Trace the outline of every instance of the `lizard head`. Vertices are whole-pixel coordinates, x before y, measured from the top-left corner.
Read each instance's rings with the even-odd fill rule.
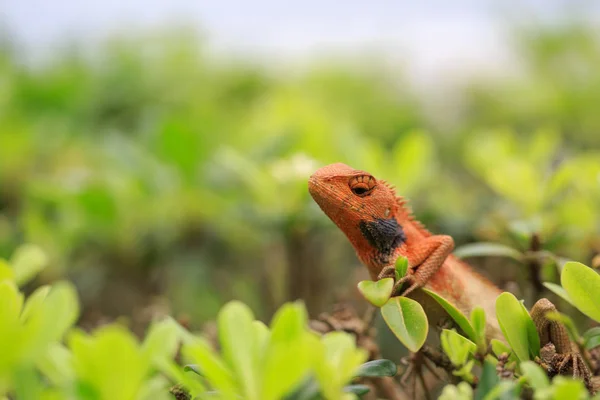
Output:
[[[344,164],[336,163],[324,167],[316,171],[309,179],[308,186],[310,194],[323,211],[346,235],[355,249],[360,260],[368,266],[372,274],[379,271],[385,266],[394,263],[399,253],[397,251],[406,239],[402,227],[399,223],[397,218],[400,208],[394,189],[365,171],[354,169]]]

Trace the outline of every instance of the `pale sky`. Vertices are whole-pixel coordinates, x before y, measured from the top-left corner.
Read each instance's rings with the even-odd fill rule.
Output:
[[[63,38],[91,41],[103,38],[112,32],[182,23],[195,26],[206,35],[214,48],[224,51],[240,51],[271,59],[297,59],[337,51],[359,55],[364,48],[375,48],[392,58],[410,56],[411,72],[424,79],[447,72],[478,70],[503,70],[510,59],[504,28],[507,15],[517,16],[523,20],[533,17],[544,19],[559,18],[576,5],[586,8],[585,14],[600,21],[600,1],[503,0],[491,1],[482,0],[430,1],[377,0],[373,1],[355,0],[336,1],[328,0],[279,1],[275,0],[198,0],[194,1],[174,0],[91,0],[85,1],[63,0],[0,0],[0,22],[32,53],[50,52]]]

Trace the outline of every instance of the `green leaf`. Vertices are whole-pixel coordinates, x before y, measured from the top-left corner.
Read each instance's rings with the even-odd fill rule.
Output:
[[[0,260],[0,281],[4,280],[13,281],[14,281],[15,277],[15,275],[14,271],[5,260],[1,259]]]
[[[477,386],[477,390],[475,392],[474,400],[482,400],[488,392],[489,393],[492,389],[492,388],[498,384],[500,380],[497,374],[495,366],[492,363],[485,361],[479,382]]]
[[[186,358],[196,362],[200,371],[214,389],[218,390],[224,399],[235,399],[239,396],[235,379],[232,372],[222,359],[216,353],[205,340],[197,338],[183,345],[182,351]]]
[[[189,364],[184,366],[184,371],[188,372],[190,371],[195,373],[200,376],[204,376],[201,371],[201,369],[199,365],[197,364]]]
[[[393,361],[385,359],[376,360],[370,361],[361,365],[355,375],[358,377],[382,377],[386,376],[391,377],[396,375],[397,371],[397,365]]]
[[[383,317],[387,325],[401,342],[411,351],[416,352],[421,348],[425,341],[428,331],[428,322],[427,317],[421,305],[417,302],[411,299],[404,297],[393,297],[380,309]]]
[[[561,276],[561,283],[577,308],[583,313],[596,321],[600,322],[600,289],[600,276],[595,271],[581,263],[575,262],[567,262],[563,268]]]
[[[475,337],[474,341],[482,354],[486,352],[487,348],[486,338],[485,334],[486,322],[485,312],[483,308],[479,307],[475,307],[472,311],[470,317],[471,321],[471,325],[473,328]]]
[[[495,256],[500,257],[509,257],[519,262],[523,262],[523,255],[517,250],[511,247],[502,244],[486,242],[480,242],[478,243],[473,243],[461,246],[454,250],[453,254],[458,258],[483,257]]]
[[[527,332],[530,355],[534,358],[540,356],[540,341],[539,334],[536,327],[534,322],[525,306],[524,305],[522,300],[520,303],[523,315],[523,319],[525,322]]]
[[[510,345],[517,357],[522,361],[529,360],[530,351],[528,327],[528,323],[527,318],[531,319],[528,314],[523,312],[523,306],[512,293],[504,292],[496,300],[496,313],[499,324],[504,336]]]
[[[544,282],[543,285],[552,292],[554,293],[570,304],[574,306],[576,306],[575,305],[564,288],[559,285],[549,282]]]
[[[509,354],[509,356],[512,352],[512,349],[507,345],[503,342],[497,339],[491,339],[490,344],[491,342],[492,352],[498,357],[504,353]]]
[[[401,256],[396,260],[395,267],[395,272],[396,280],[403,278],[406,274],[408,270],[408,264],[409,266],[408,259],[405,257]]]
[[[271,332],[265,331],[266,327],[258,329],[258,325],[253,326],[260,333],[258,338],[260,347],[266,343],[266,349],[262,351],[258,357],[262,357],[261,368],[263,372],[261,398],[266,400],[279,399],[300,383],[308,374],[316,349],[312,347],[307,329],[308,319],[306,310],[302,302],[286,303],[277,311],[271,322]]]
[[[582,380],[575,379],[571,378],[567,378],[563,376],[558,376],[553,379],[552,390],[553,388],[553,399],[585,399],[587,394],[587,390],[586,390]]]
[[[10,261],[15,274],[15,281],[20,287],[36,276],[39,272],[45,268],[48,262],[48,259],[46,255],[38,246],[32,245],[23,245],[16,250]]]
[[[476,351],[477,347],[473,342],[459,334],[454,330],[443,329],[440,337],[442,348],[449,358],[454,366],[459,367],[463,365],[467,362],[469,355],[473,355]]]
[[[237,376],[242,387],[245,398],[249,400],[259,400],[260,382],[258,376],[259,366],[259,362],[256,358],[257,353],[256,349],[257,345],[255,333],[253,326],[254,317],[251,310],[244,304],[238,301],[231,301],[224,306],[219,313],[218,318],[218,326],[220,343],[224,357],[228,362]]]
[[[357,286],[359,290],[364,297],[368,301],[372,304],[377,307],[382,307],[388,300],[391,296],[394,284],[394,280],[391,278],[386,278],[376,281],[372,281],[368,280],[360,281]]]
[[[591,349],[600,346],[600,327],[596,327],[590,329],[583,334],[583,337],[586,349]]]
[[[169,360],[173,358],[177,351],[179,343],[179,330],[176,322],[172,318],[167,318],[159,322],[154,322],[151,326],[143,342],[142,349],[148,359],[152,361],[156,366],[160,365],[165,360]]]
[[[484,400],[494,400],[501,399],[499,400],[510,399],[515,399],[519,398],[518,393],[519,388],[514,381],[508,381],[504,380],[499,382],[496,386],[489,391],[484,398]]]
[[[525,361],[519,364],[522,374],[527,380],[531,387],[535,390],[542,390],[550,386],[550,383],[547,375],[545,372],[539,365],[532,361]]]
[[[366,385],[360,384],[356,384],[352,385],[349,385],[344,387],[344,392],[352,393],[355,394],[360,397],[366,394],[370,391],[370,387]]]
[[[31,314],[37,312],[39,307],[43,307],[43,303],[47,296],[50,291],[51,287],[47,285],[44,285],[35,290],[27,299],[22,312],[20,318],[22,322],[26,321]]]
[[[457,308],[445,299],[434,292],[423,288],[422,290],[436,300],[437,303],[441,305],[444,309],[457,324],[460,328],[471,340],[476,341],[477,337],[474,330],[469,321]]]

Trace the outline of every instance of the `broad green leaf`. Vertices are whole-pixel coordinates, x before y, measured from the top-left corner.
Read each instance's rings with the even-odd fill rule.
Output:
[[[583,264],[576,262],[567,262],[564,267],[561,276],[561,284],[565,289],[575,305],[580,311],[596,321],[600,322],[600,277],[598,273]]]
[[[393,361],[385,359],[378,359],[362,364],[356,373],[356,377],[382,377],[387,376],[391,377],[396,375],[397,371],[397,365]]]
[[[331,399],[339,399],[344,397],[341,395],[343,387],[354,377],[360,365],[365,362],[368,356],[366,350],[356,347],[355,337],[345,332],[335,331],[323,335],[320,340],[314,341],[312,345],[315,353],[315,360],[313,366],[315,374],[321,388],[321,392],[324,398]]]
[[[81,388],[88,388],[89,394],[94,393],[102,399],[124,400],[133,398],[138,394],[149,371],[150,367],[145,359],[135,336],[125,328],[115,324],[103,326],[90,335],[78,330],[72,331],[67,342],[72,353],[73,365]]]
[[[508,257],[520,262],[523,262],[523,255],[518,250],[502,244],[485,242],[481,242],[477,243],[473,243],[461,246],[454,250],[453,254],[459,258],[482,257],[496,256],[499,257]]]
[[[49,347],[46,352],[39,355],[38,356],[36,365],[47,379],[55,386],[61,386],[70,383],[75,377],[75,371],[73,370],[72,359],[72,354],[62,343],[52,343]]]
[[[488,393],[497,385],[500,380],[496,371],[496,367],[492,363],[485,361],[484,364],[477,388],[475,392],[474,400],[482,400],[485,396]]]
[[[20,314],[23,306],[24,298],[23,294],[21,293],[12,281],[8,281],[0,281],[0,321],[2,321],[5,327],[16,326]]]
[[[15,280],[15,275],[14,270],[10,267],[8,263],[2,259],[0,259],[0,281],[4,280],[13,281]]]
[[[503,342],[497,339],[491,339],[490,344],[491,342],[492,352],[498,357],[504,353],[509,354],[509,356],[512,352],[511,348]]]
[[[502,400],[515,399],[519,398],[518,395],[519,388],[515,381],[502,380],[485,395],[484,400]]]
[[[257,344],[257,350],[259,354],[263,354],[266,350],[270,340],[271,333],[268,327],[261,321],[255,320],[253,323],[253,327],[255,331],[256,338]]]
[[[10,262],[15,274],[15,280],[18,285],[22,286],[37,275],[41,270],[45,268],[48,262],[48,258],[40,247],[29,244],[21,246],[17,249],[11,258]]]
[[[43,306],[43,303],[51,289],[50,285],[44,285],[35,290],[27,299],[20,317],[21,321],[26,321],[29,316],[30,315],[38,310],[38,308]]]
[[[354,385],[349,385],[344,387],[343,391],[350,393],[352,393],[360,397],[366,394],[370,391],[370,387],[366,385],[360,384],[352,384]]]
[[[544,282],[543,285],[548,289],[572,305],[575,306],[575,305],[570,298],[567,292],[564,288],[559,285],[549,282]]]
[[[553,380],[552,384],[553,394],[553,399],[585,399],[587,396],[587,390],[586,390],[582,380],[564,377],[565,376],[556,376]]]
[[[504,336],[510,345],[517,357],[522,361],[529,360],[530,350],[528,332],[528,322],[527,320],[528,314],[524,314],[522,304],[517,300],[515,296],[507,292],[503,292],[496,300],[496,313],[498,321]]]
[[[449,358],[454,366],[458,367],[462,366],[467,362],[469,355],[473,355],[476,351],[477,347],[473,342],[453,330],[443,329],[440,337],[442,348]]]
[[[405,257],[401,256],[396,260],[395,267],[395,272],[396,280],[403,278],[406,274],[408,270],[408,264],[409,266],[408,259]]]
[[[244,304],[238,301],[231,301],[224,306],[219,313],[218,318],[218,326],[220,343],[222,347],[222,351],[224,358],[229,364],[237,376],[242,387],[245,398],[249,400],[258,400],[260,396],[259,362],[256,358],[257,353],[256,349],[257,343],[253,325],[254,318],[251,310]]]
[[[302,302],[286,303],[279,309],[272,320],[270,338],[265,349],[260,355],[262,359],[261,367],[263,372],[261,398],[267,400],[281,398],[299,384],[309,373],[316,349],[312,348],[310,335],[307,330],[308,319],[306,310]],[[261,336],[263,341],[268,339],[269,333],[262,330]]]
[[[472,311],[470,316],[471,324],[473,328],[475,336],[474,342],[476,343],[478,348],[480,352],[485,353],[487,349],[486,338],[485,334],[486,322],[486,318],[484,309],[480,307],[475,307]]]
[[[161,364],[163,360],[172,359],[177,351],[179,343],[179,330],[175,321],[169,317],[159,322],[154,322],[151,326],[146,336],[142,345],[142,350],[148,359],[152,361],[157,366]]]
[[[186,358],[196,363],[199,367],[200,371],[214,389],[220,392],[223,399],[237,399],[239,395],[234,375],[226,364],[209,345],[206,341],[198,338],[195,341],[186,343],[181,349]]]
[[[542,390],[549,387],[550,383],[547,375],[545,372],[539,365],[532,361],[523,361],[519,366],[521,370],[523,375],[527,380],[531,386],[535,390]]]
[[[583,334],[583,337],[586,348],[589,349],[596,348],[594,347],[600,346],[600,327],[596,327],[590,329]]]
[[[197,364],[189,364],[184,366],[184,371],[188,372],[189,371],[193,372],[200,376],[203,376],[199,365]]]
[[[438,400],[473,400],[473,390],[470,384],[464,381],[456,385],[446,385],[439,396]]]
[[[540,356],[540,339],[535,324],[522,300],[520,303],[527,332],[529,347],[530,355],[534,358]]]
[[[427,317],[421,305],[417,302],[411,299],[404,297],[393,297],[381,309],[381,313],[387,325],[401,342],[410,350],[414,352],[418,351],[424,343],[428,332],[428,322]]]
[[[368,280],[360,281],[357,286],[359,290],[364,297],[368,301],[372,304],[377,307],[382,307],[389,299],[392,293],[394,282],[393,278],[386,278],[376,281],[372,281]]]
[[[475,341],[477,337],[473,328],[468,319],[455,307],[449,302],[438,294],[427,289],[421,289],[426,293],[436,300],[444,309],[457,324],[460,328],[471,340]]]
[[[41,304],[28,310],[27,320],[23,322],[24,336],[27,337],[26,348],[30,356],[35,357],[37,353],[44,350],[50,342],[61,339],[68,329],[72,327],[76,320],[79,314],[79,305],[76,290],[71,282],[58,282],[53,285]]]

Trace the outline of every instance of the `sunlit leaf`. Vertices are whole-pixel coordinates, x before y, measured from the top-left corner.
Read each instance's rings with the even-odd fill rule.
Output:
[[[360,281],[357,286],[359,290],[364,297],[368,301],[372,304],[377,307],[381,307],[387,302],[391,295],[394,284],[394,279],[390,278],[386,278],[376,281],[372,281],[368,280]]]
[[[497,373],[494,365],[489,362],[484,362],[484,364],[477,388],[475,392],[474,400],[480,400],[484,399],[486,395],[492,390],[492,388],[498,384],[500,380]]]
[[[600,293],[600,276],[597,272],[581,263],[575,262],[568,262],[564,267],[561,276],[561,283],[567,292],[569,297],[578,309],[583,313],[595,320],[600,322],[600,296],[597,295]]]
[[[26,283],[38,274],[41,270],[45,268],[48,262],[47,256],[42,249],[34,245],[24,245],[19,247],[12,256],[10,262],[15,274],[15,280],[18,285],[21,286]]]
[[[527,380],[533,389],[538,390],[542,390],[546,388],[550,385],[548,377],[544,370],[537,364],[532,361],[523,361],[519,366],[521,370],[523,375]]]
[[[387,376],[391,377],[396,375],[397,371],[397,365],[393,361],[385,359],[379,359],[377,360],[373,360],[361,365],[356,374],[357,377],[382,377]]]
[[[414,352],[418,351],[424,343],[428,332],[428,322],[427,317],[421,305],[417,302],[411,299],[404,297],[393,297],[381,309],[381,313],[387,325],[401,342],[410,350]]]
[[[346,392],[355,394],[360,397],[370,392],[370,387],[366,385],[359,384],[355,384],[353,385],[349,385],[344,387],[344,391]]]
[[[245,304],[237,301],[231,301],[224,306],[219,313],[218,320],[219,337],[224,357],[227,361],[237,376],[242,386],[245,398],[249,400],[258,400],[260,387],[259,372],[259,361],[256,357],[257,353],[256,349],[257,343],[254,329],[252,324],[254,319],[252,312]]]
[[[600,327],[596,327],[590,329],[583,334],[583,337],[586,348],[589,349],[596,348],[594,347],[600,346]]]
[[[426,289],[421,289],[426,293],[438,302],[450,316],[457,324],[460,328],[471,340],[476,341],[477,337],[474,330],[469,321],[460,311],[449,302],[445,299],[434,292],[430,290]]]
[[[311,364],[318,350],[312,347],[310,335],[307,331],[308,318],[303,302],[286,303],[277,311],[271,323],[271,332],[265,331],[266,327],[258,328],[257,332],[261,332],[257,338],[259,345],[267,345],[260,355],[262,362],[260,368],[263,368],[261,399],[268,400],[281,398],[299,384],[309,373]]]
[[[459,367],[463,365],[467,362],[469,355],[473,355],[476,351],[477,347],[473,342],[459,334],[453,330],[444,329],[441,334],[440,337],[442,348],[456,367]]]
[[[518,250],[502,244],[494,243],[482,242],[480,243],[472,243],[461,246],[455,249],[453,253],[456,257],[462,258],[479,257],[508,257],[520,262],[523,262],[523,255]]]
[[[490,341],[493,353],[498,357],[504,353],[509,354],[513,353],[511,349],[508,345],[501,341],[497,339],[491,339],[491,341]]]
[[[523,361],[530,359],[530,352],[527,315],[523,313],[523,309],[521,303],[510,293],[504,291],[496,300],[496,313],[498,321],[504,336],[519,359]]]
[[[405,257],[401,256],[396,260],[395,267],[395,274],[396,280],[403,278],[406,274],[408,270],[408,265],[409,267],[408,259]]]
[[[569,296],[565,289],[563,288],[559,285],[549,282],[544,282],[543,285],[548,289],[572,305],[575,306]]]

